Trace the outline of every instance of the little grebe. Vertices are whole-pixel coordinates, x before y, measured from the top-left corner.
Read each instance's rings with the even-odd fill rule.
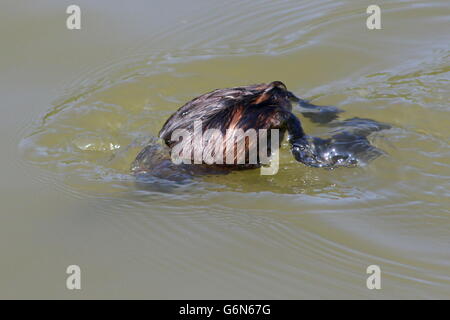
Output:
[[[257,152],[256,161],[251,163],[249,154],[253,150],[260,150],[262,136],[266,144],[265,155],[269,156],[273,152],[271,139],[274,134],[272,129],[277,129],[276,144],[277,149],[287,131],[292,154],[297,161],[313,167],[351,166],[358,163],[356,156],[363,154],[366,149],[373,155],[378,155],[377,149],[371,145],[366,138],[370,132],[387,128],[373,126],[376,121],[361,119],[357,124],[362,128],[366,120],[368,129],[362,134],[346,129],[327,140],[306,136],[299,119],[292,111],[292,103],[296,103],[300,108],[303,115],[315,122],[323,124],[333,121],[341,111],[334,107],[316,106],[299,98],[287,89],[286,85],[278,80],[270,83],[218,89],[195,98],[184,105],[168,118],[159,133],[159,137],[166,143],[166,148],[152,144],[144,148],[138,155],[132,167],[133,173],[155,173],[159,171],[161,175],[176,171],[187,175],[203,173],[226,173],[232,170],[255,168],[267,163],[261,153]],[[256,141],[252,143],[244,136],[244,148],[233,149],[231,154],[226,154],[227,144],[231,138],[226,135],[229,130],[240,130],[244,132],[249,130],[264,131],[265,135],[257,135]],[[175,133],[179,130],[194,136],[196,131],[195,123],[201,123],[200,132],[201,136],[212,129],[216,132],[201,139],[181,137]],[[175,149],[177,154],[186,149],[190,150],[183,160],[182,165],[175,165],[166,155]],[[202,158],[198,161],[195,154],[223,154],[227,163],[206,161]]]

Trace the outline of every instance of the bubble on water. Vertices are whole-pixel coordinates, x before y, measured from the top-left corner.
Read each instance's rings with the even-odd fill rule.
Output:
[[[120,144],[119,144],[110,137],[103,136],[99,135],[89,134],[82,134],[74,138],[72,142],[77,148],[83,151],[98,151],[103,152],[112,151],[116,150],[120,148]]]
[[[370,93],[369,90],[365,89],[359,89],[356,91],[359,96],[362,97],[368,97]]]

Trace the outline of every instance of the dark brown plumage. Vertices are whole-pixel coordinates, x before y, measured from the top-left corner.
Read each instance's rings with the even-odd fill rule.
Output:
[[[304,133],[299,120],[292,112],[291,100],[299,101],[297,97],[287,90],[286,86],[281,81],[275,81],[268,84],[260,84],[222,89],[218,89],[200,96],[187,103],[175,112],[164,124],[159,134],[169,148],[182,148],[181,144],[185,143],[184,139],[172,140],[172,135],[176,129],[184,129],[193,134],[195,121],[201,121],[203,133],[209,129],[219,129],[223,137],[228,129],[241,129],[245,132],[249,129],[268,129],[267,137],[268,153],[271,153],[270,129],[279,129],[280,143],[286,131],[295,139],[303,137]],[[249,145],[247,140],[245,147],[245,167],[256,167],[248,165],[249,148],[257,148],[257,145]],[[207,145],[197,145],[193,142],[192,162],[195,150],[200,152],[206,150],[197,150],[211,148]],[[238,166],[239,151],[235,150],[233,165]],[[212,136],[209,140],[210,145],[215,145],[217,137]],[[261,163],[259,157],[256,166]],[[226,148],[224,139],[224,153]]]

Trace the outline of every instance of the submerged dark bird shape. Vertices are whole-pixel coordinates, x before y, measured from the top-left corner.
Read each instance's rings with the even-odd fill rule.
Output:
[[[371,120],[355,118],[343,121],[335,121],[342,110],[335,107],[317,106],[297,97],[279,80],[270,83],[220,89],[204,94],[186,103],[167,119],[159,134],[167,147],[148,145],[139,153],[132,167],[132,171],[137,174],[163,172],[167,175],[177,171],[176,175],[216,174],[229,172],[233,170],[256,168],[266,163],[259,152],[255,163],[249,163],[249,155],[251,150],[259,149],[261,143],[260,137],[253,143],[245,140],[245,148],[233,151],[231,162],[223,163],[207,163],[203,160],[198,164],[188,164],[176,165],[171,162],[168,153],[176,148],[181,151],[188,143],[192,150],[187,159],[195,163],[195,154],[207,152],[217,155],[216,149],[212,149],[211,145],[223,144],[224,158],[226,151],[226,138],[222,142],[216,134],[208,137],[206,146],[191,139],[173,139],[173,135],[176,130],[184,130],[190,134],[194,133],[194,123],[200,120],[202,133],[214,128],[224,136],[229,129],[241,129],[245,132],[249,129],[267,129],[267,155],[271,155],[271,129],[279,129],[278,144],[282,141],[287,132],[291,151],[296,160],[309,166],[318,167],[353,166],[373,159],[383,153],[370,144],[367,138],[368,134],[390,127]],[[333,135],[328,139],[306,136],[299,119],[292,111],[294,105],[299,105],[301,114],[317,123],[328,125],[334,129]],[[245,163],[239,162],[241,157],[245,157]]]
[[[343,166],[350,167],[367,163],[384,154],[384,152],[372,145],[367,138],[371,133],[391,128],[390,125],[378,122],[370,119],[353,118],[342,121],[333,122],[328,125],[334,128],[331,138],[325,139],[314,137],[306,137],[302,139],[307,141],[297,141],[293,143],[292,152],[296,160],[312,167],[334,167]]]
[[[298,103],[300,111],[304,117],[309,118],[312,122],[321,124],[325,124],[330,122],[338,118],[338,115],[344,111],[336,107],[332,106],[320,106],[312,104],[306,100],[299,99]]]

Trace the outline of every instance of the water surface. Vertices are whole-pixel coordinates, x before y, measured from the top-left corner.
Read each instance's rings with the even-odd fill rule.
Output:
[[[7,1],[1,5],[0,36],[2,47],[0,66],[2,169],[0,243],[0,297],[41,298],[435,298],[450,298],[450,148],[449,144],[450,8],[447,1],[381,1],[383,30],[369,31],[365,25],[367,1],[229,1],[160,2],[136,1],[126,6],[120,1],[77,1],[82,9],[82,30],[70,31],[65,28],[65,1],[19,2]],[[196,179],[187,185],[175,185],[158,179],[147,185],[137,184],[128,171],[138,151],[155,136],[169,115],[191,98],[216,88],[272,81],[281,80],[296,94],[317,104],[334,105],[346,111],[340,118],[364,117],[391,124],[393,128],[369,136],[372,143],[388,153],[365,167],[333,170],[309,168],[294,161],[286,145],[282,149],[280,172],[274,176],[261,176],[257,170]],[[82,291],[75,292],[65,289],[66,267],[73,263],[82,267]],[[382,269],[382,290],[366,289],[366,268],[374,263]],[[323,135],[328,129],[301,118],[307,134]]]

